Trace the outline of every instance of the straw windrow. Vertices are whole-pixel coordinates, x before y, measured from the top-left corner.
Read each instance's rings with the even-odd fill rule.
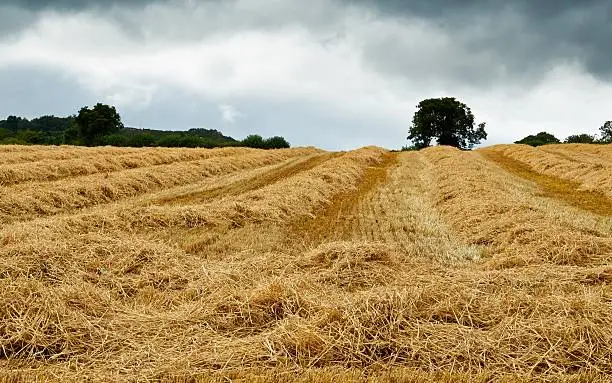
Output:
[[[300,149],[270,153],[254,151],[238,155],[196,161],[202,173],[223,169],[216,177],[188,179],[181,187],[167,182],[138,195],[85,209],[67,208],[54,216],[37,215],[2,225],[0,235],[0,381],[228,381],[398,381],[417,382],[560,381],[577,382],[608,381],[612,370],[611,284],[612,280],[612,219],[544,193],[537,182],[513,173],[481,153],[442,148],[396,154],[372,147],[346,153],[326,154]],[[183,161],[161,165],[178,172],[184,170]],[[134,169],[155,177],[157,166]],[[579,156],[582,148],[577,145],[571,155]]]

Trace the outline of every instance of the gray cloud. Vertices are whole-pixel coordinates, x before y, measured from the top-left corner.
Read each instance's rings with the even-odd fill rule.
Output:
[[[0,6],[0,41],[15,54],[0,55],[0,100],[0,114],[13,113],[31,117],[46,113],[73,114],[80,106],[100,101],[116,103],[128,125],[166,129],[185,129],[196,126],[219,129],[238,138],[253,133],[285,135],[294,145],[312,144],[332,149],[372,144],[397,147],[403,144],[413,105],[421,98],[439,96],[444,92],[458,97],[472,106],[478,118],[490,122],[490,143],[509,141],[546,129],[561,136],[595,126],[605,119],[612,88],[606,81],[612,73],[612,61],[607,48],[612,35],[612,5],[605,1],[515,1],[319,0],[300,2],[292,0],[85,0],[28,1],[4,0]],[[218,106],[226,103],[236,107],[245,115],[233,124],[224,123]],[[582,67],[563,66],[578,62]],[[584,76],[585,70],[596,77]]]
[[[12,114],[32,118],[42,115],[52,115],[65,116],[77,113],[79,108],[86,105],[95,103],[97,99],[95,95],[85,89],[72,79],[61,72],[45,70],[35,66],[24,66],[24,67],[0,70],[0,119],[3,119]]]
[[[510,1],[498,0],[485,1],[471,0],[462,1],[446,0],[419,1],[413,0],[344,0],[349,4],[371,7],[381,16],[403,20],[414,18],[427,20],[451,36],[454,44],[450,51],[456,54],[462,53],[455,62],[451,57],[446,56],[449,74],[463,73],[470,79],[476,75],[486,81],[504,74],[524,76],[528,79],[546,70],[553,64],[561,62],[579,62],[591,74],[609,80],[612,75],[612,53],[609,49],[609,43],[612,39],[612,2],[606,0],[562,1],[548,0],[541,1],[519,0]],[[406,67],[414,58],[404,50],[404,56],[397,56],[397,52],[402,52],[402,42],[381,38],[374,42],[376,48],[367,53],[372,57],[379,57],[375,62],[382,68],[392,72],[403,73],[402,67]],[[386,50],[394,54],[394,62],[387,62],[387,57],[381,53]],[[491,66],[488,60],[498,60],[497,67]],[[464,58],[471,55],[475,57],[471,61]]]
[[[162,0],[4,0],[3,3],[7,5],[11,5],[25,9],[37,11],[45,9],[66,10],[80,10],[95,7],[106,7],[114,5],[140,6],[159,1]]]
[[[134,14],[112,12],[108,14],[135,36],[150,36],[196,38],[216,30],[251,28],[267,29],[300,22],[311,29],[329,32],[329,28],[340,28],[338,9],[345,5],[359,6],[374,11],[376,17],[394,19],[406,22],[416,19],[429,22],[453,38],[450,47],[440,46],[441,50],[452,53],[457,60],[446,59],[445,65],[436,69],[436,52],[430,57],[415,57],[409,46],[396,36],[375,35],[371,41],[365,41],[365,55],[375,67],[388,73],[401,75],[413,71],[416,63],[424,63],[435,71],[429,73],[451,77],[461,74],[468,82],[487,82],[507,76],[523,76],[529,81],[560,61],[579,62],[592,74],[608,80],[612,74],[612,51],[608,50],[612,35],[612,2],[605,0],[543,0],[539,1],[523,0],[461,0],[342,0],[314,1],[305,6],[295,2],[274,2],[256,7],[233,8],[238,2],[234,0],[207,0],[196,2],[177,0],[4,0],[0,19],[0,33],[20,29],[32,19],[32,13],[45,10],[80,11],[88,9],[105,11],[111,8],[130,8],[134,11],[148,4],[164,3],[196,9],[199,5],[208,4],[202,16],[207,21],[194,28],[192,24],[183,25],[170,16],[158,15],[156,20],[167,27],[171,23],[173,28],[160,28],[159,32],[147,30],[145,34],[134,20]],[[230,21],[225,17],[232,12],[236,13]]]

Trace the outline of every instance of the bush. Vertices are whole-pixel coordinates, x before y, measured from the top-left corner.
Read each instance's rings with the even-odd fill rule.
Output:
[[[524,144],[536,147],[549,144],[557,144],[561,141],[553,135],[549,133],[545,132],[541,132],[535,135],[530,135],[518,141],[515,141],[515,144]]]
[[[577,135],[571,135],[569,136],[565,139],[564,143],[584,143],[591,144],[596,143],[597,140],[595,136],[587,134],[579,134]]]
[[[117,146],[122,147],[129,146],[128,143],[128,137],[125,136],[121,134],[114,134],[103,137],[103,141],[104,145]]]
[[[255,148],[260,148],[260,149],[264,148],[264,141],[261,135],[249,135],[243,140],[242,141],[242,145],[246,147]]]
[[[276,136],[264,139],[259,135],[248,135],[245,139],[241,141],[241,145],[246,147],[262,149],[273,149],[290,148],[289,142],[284,138],[280,136]]]
[[[156,142],[156,138],[151,134],[147,133],[137,134],[129,137],[127,141],[127,146],[134,147],[146,147],[155,146]]]
[[[290,148],[290,145],[288,141],[284,138],[280,136],[275,136],[264,140],[263,145],[265,149],[273,149]]]

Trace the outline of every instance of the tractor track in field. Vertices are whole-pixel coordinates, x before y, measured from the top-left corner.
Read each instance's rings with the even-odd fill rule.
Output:
[[[290,230],[292,234],[300,237],[307,246],[315,246],[328,240],[339,240],[348,238],[355,230],[359,230],[360,218],[360,213],[357,211],[362,201],[375,190],[386,182],[390,169],[397,165],[399,156],[395,153],[389,152],[384,155],[381,162],[368,168],[362,178],[356,190],[336,195],[330,203],[316,212],[314,218],[306,217],[295,220],[292,224]]]

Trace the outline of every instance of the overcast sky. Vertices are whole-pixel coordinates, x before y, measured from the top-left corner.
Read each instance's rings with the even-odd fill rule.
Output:
[[[478,122],[487,121],[490,144],[508,142],[546,130],[562,138],[573,133],[596,133],[603,122],[612,119],[612,3],[608,0],[490,0],[486,1],[416,0],[97,0],[0,0],[0,120],[11,114],[32,118],[43,114],[66,115],[76,113],[80,107],[101,102],[116,105],[127,126],[182,131],[196,126],[215,129],[239,139],[253,133],[285,136],[294,146],[313,145],[328,149],[348,149],[371,144],[396,149],[406,144],[407,131],[418,101],[429,97],[455,96],[472,108]]]

